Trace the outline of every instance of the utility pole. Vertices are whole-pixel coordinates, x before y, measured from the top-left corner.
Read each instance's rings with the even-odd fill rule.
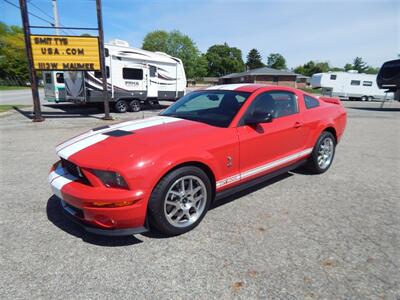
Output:
[[[58,27],[60,27],[59,24],[59,18],[58,11],[57,0],[52,0],[52,4],[54,20],[55,34],[58,35],[60,34]]]
[[[96,0],[97,19],[98,23],[98,32],[99,44],[100,64],[102,76],[103,95],[104,101],[104,107],[105,115],[103,119],[106,120],[112,120],[112,116],[111,118],[110,114],[107,84],[107,78],[105,62],[104,38],[103,26],[101,6],[101,0]]]
[[[35,70],[33,64],[33,57],[31,44],[30,33],[29,20],[26,2],[26,0],[19,0],[20,7],[24,33],[25,45],[28,61],[29,67],[29,71],[33,101],[34,111],[34,115],[33,122],[40,122],[45,120],[42,116],[39,97],[38,88],[38,82]]]

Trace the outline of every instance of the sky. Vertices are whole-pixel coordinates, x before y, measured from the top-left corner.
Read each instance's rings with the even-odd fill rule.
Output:
[[[105,40],[118,39],[127,40],[132,47],[141,47],[144,36],[154,30],[178,30],[192,38],[201,52],[206,52],[211,45],[226,43],[242,50],[244,60],[250,49],[257,48],[260,52],[265,63],[269,53],[281,53],[286,59],[288,67],[295,67],[310,60],[327,61],[333,66],[342,67],[357,56],[362,57],[370,66],[379,67],[385,61],[397,58],[400,51],[400,0],[349,0],[345,1],[311,0],[296,1],[242,0],[103,0],[103,16]],[[58,0],[60,21],[63,26],[84,27],[96,27],[95,0]],[[4,1],[0,0],[0,20],[10,25],[21,25],[21,18],[19,10]],[[51,21],[52,11],[51,0],[27,0],[29,12]],[[48,24],[30,15],[31,25],[48,25]],[[32,33],[53,33],[54,30],[36,30]],[[77,30],[68,30],[69,34],[82,34]],[[18,0],[6,0],[17,5]]]

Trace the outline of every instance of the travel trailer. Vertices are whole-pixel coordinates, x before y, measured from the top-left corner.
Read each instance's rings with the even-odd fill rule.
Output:
[[[44,71],[42,72],[43,76],[44,94],[44,99],[49,102],[54,102],[56,103],[61,102],[65,102],[66,100],[65,93],[64,72],[62,71]]]
[[[311,84],[312,88],[322,88],[322,95],[333,97],[338,97],[344,100],[358,100],[367,101],[387,99],[394,96],[391,94],[386,94],[384,90],[379,89],[376,82],[377,76],[372,74],[357,73],[356,71],[351,72],[336,72],[320,73],[314,74],[311,78]]]
[[[136,111],[140,111],[140,105],[146,102],[151,105],[158,103],[158,100],[177,100],[185,94],[186,88],[186,78],[184,68],[181,60],[161,52],[151,52],[136,48],[129,47],[127,42],[119,40],[115,40],[105,45],[105,56],[107,81],[109,100],[112,104],[117,112]],[[100,71],[94,72],[71,72],[65,72],[66,95],[67,100],[72,102],[87,103],[99,103],[103,102],[102,77]]]

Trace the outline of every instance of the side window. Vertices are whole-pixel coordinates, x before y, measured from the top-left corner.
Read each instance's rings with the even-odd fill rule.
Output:
[[[330,80],[336,80],[337,79],[337,75],[333,74],[330,75]]]
[[[101,79],[102,77],[101,71],[95,71],[94,74],[95,77]],[[110,70],[108,66],[106,66],[106,77],[109,78],[110,76]]]
[[[363,86],[372,86],[372,81],[363,81]]]
[[[298,113],[297,97],[293,93],[289,92],[281,91],[283,92],[271,92],[271,95],[274,101],[275,105],[275,110],[273,116],[275,118],[283,117],[286,116]]]
[[[51,73],[46,73],[45,76],[45,81],[47,84],[51,84],[52,82]]]
[[[56,79],[57,83],[64,83],[64,74],[62,73],[56,73]]]
[[[150,77],[156,77],[157,73],[157,67],[152,65],[150,65],[150,70],[149,68],[150,73]]]
[[[123,68],[123,79],[134,80],[143,80],[143,71],[142,69],[130,68]]]
[[[307,95],[304,95],[304,100],[306,108],[309,109],[316,107],[320,106],[319,105],[319,101],[315,98]]]
[[[350,84],[354,86],[359,86],[360,85],[360,81],[358,80],[351,80],[351,83]]]
[[[248,110],[247,114],[251,114],[255,111],[267,114],[270,113],[275,118],[282,117],[298,113],[298,108],[296,96],[293,93],[284,91],[276,91],[272,92],[266,92],[261,94],[256,97],[250,106]]]

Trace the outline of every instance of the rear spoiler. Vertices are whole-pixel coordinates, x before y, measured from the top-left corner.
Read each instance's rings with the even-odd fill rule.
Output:
[[[334,98],[330,97],[320,96],[319,99],[325,102],[329,103],[336,104],[340,105],[341,103],[339,98]]]

